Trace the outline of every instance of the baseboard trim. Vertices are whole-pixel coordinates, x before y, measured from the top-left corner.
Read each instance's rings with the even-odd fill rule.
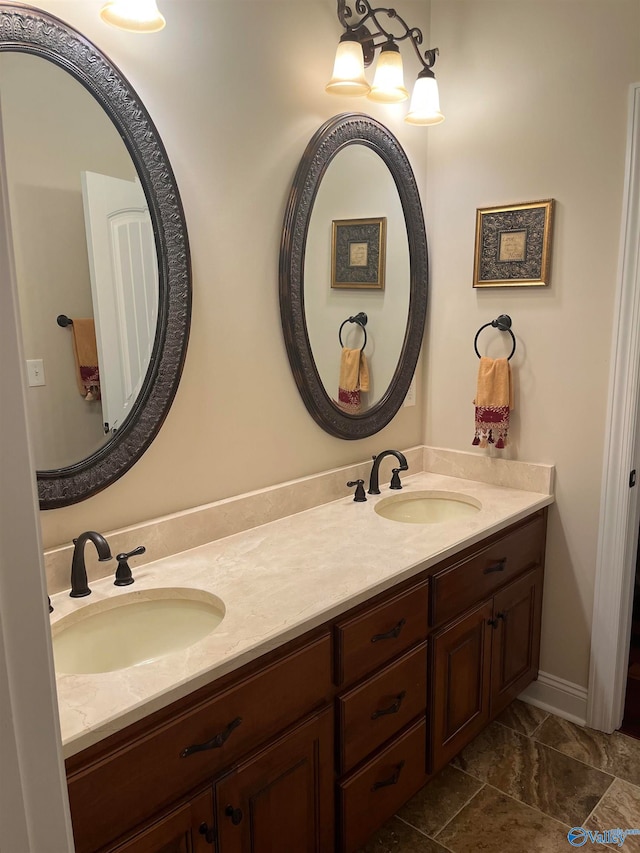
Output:
[[[578,685],[545,672],[539,672],[537,680],[531,683],[519,697],[522,701],[566,719],[581,726],[585,726],[587,710],[587,689]]]

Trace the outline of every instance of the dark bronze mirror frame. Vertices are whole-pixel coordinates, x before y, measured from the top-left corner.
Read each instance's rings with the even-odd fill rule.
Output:
[[[280,253],[279,281],[282,328],[292,372],[305,405],[316,422],[330,434],[345,439],[360,439],[378,432],[392,420],[404,401],[417,364],[425,326],[428,288],[428,254],[423,211],[413,171],[401,144],[385,126],[367,115],[350,113],[333,117],[318,130],[306,148],[293,181],[285,214]],[[382,398],[367,411],[354,416],[343,412],[331,400],[324,389],[311,350],[304,308],[304,266],[306,243],[313,205],[321,180],[334,157],[347,145],[366,145],[380,156],[390,171],[400,197],[407,231],[410,260],[410,293],[408,318],[402,349],[392,380]]]
[[[161,139],[141,100],[123,75],[95,45],[67,24],[42,10],[15,3],[0,3],[0,50],[30,53],[53,62],[76,78],[97,100],[114,123],[132,158],[146,196],[155,237],[159,275],[158,323],[150,363],[142,389],[128,417],[121,428],[107,444],[85,459],[67,467],[37,472],[38,492],[41,509],[51,509],[76,503],[102,490],[124,474],[142,455],[154,439],[168,412],[177,390],[186,354],[191,316],[191,280],[190,257],[185,219],[175,179]]]

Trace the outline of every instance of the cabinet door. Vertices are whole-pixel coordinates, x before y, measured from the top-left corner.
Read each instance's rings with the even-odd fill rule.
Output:
[[[209,789],[173,810],[117,846],[110,848],[109,853],[214,853],[213,806],[213,791]]]
[[[534,569],[494,596],[494,611],[495,629],[493,633],[491,707],[491,716],[495,717],[537,676],[539,661],[540,631],[542,596],[542,572]]]
[[[483,603],[433,637],[432,748],[432,773],[437,772],[474,737],[488,724],[490,709],[490,690],[492,622],[492,600]]]
[[[334,835],[332,709],[328,709],[312,717],[239,765],[235,770],[216,785],[216,796],[220,853],[320,853],[333,849]]]

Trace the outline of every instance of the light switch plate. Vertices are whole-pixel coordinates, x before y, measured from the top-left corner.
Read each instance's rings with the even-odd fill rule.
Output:
[[[416,402],[416,398],[415,375],[412,380],[408,391],[403,404],[406,407],[415,406]]]
[[[31,359],[26,361],[28,380],[29,387],[42,386],[46,385],[43,361],[42,359]]]

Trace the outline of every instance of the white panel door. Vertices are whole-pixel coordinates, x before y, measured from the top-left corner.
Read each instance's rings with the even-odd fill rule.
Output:
[[[148,367],[156,330],[159,285],[154,236],[150,217],[143,190],[138,181],[128,181],[91,172],[82,172],[82,187],[101,387],[103,414],[105,429],[114,432],[122,425],[140,390]]]

